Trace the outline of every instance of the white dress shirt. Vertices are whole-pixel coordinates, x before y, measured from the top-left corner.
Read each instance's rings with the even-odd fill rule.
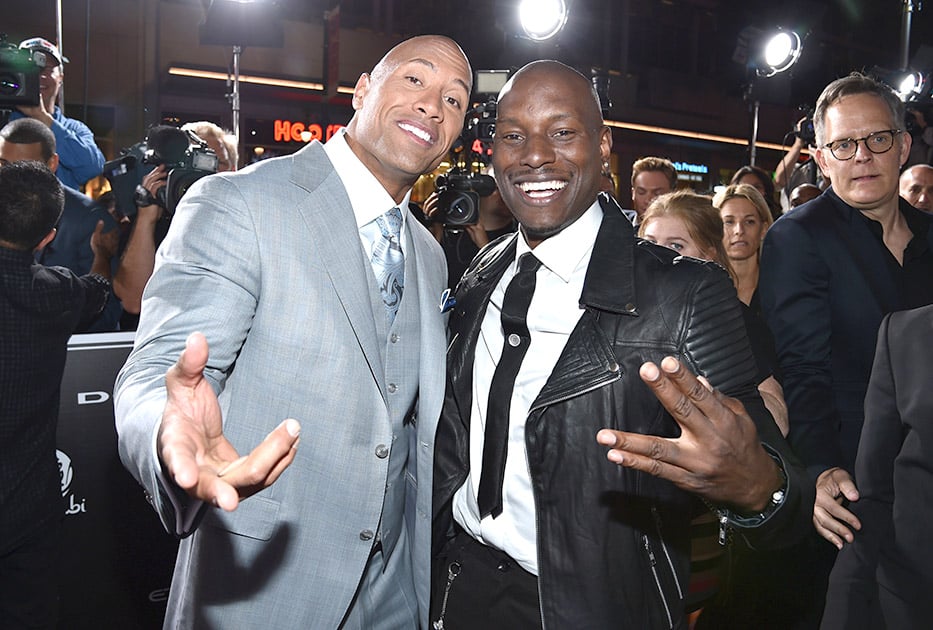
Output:
[[[345,138],[346,130],[342,128],[328,140],[324,147],[325,152],[332,163],[346,190],[359,228],[361,241],[367,260],[371,260],[374,246],[377,238],[381,238],[381,232],[374,220],[393,207],[399,207],[402,213],[401,246],[403,253],[407,253],[407,241],[405,228],[409,215],[408,205],[411,192],[410,188],[401,203],[396,204],[383,186],[351,150]]]
[[[570,335],[584,312],[579,304],[586,273],[602,217],[602,209],[595,202],[579,219],[556,235],[541,242],[532,252],[542,263],[536,275],[536,288],[526,316],[531,342],[516,378],[510,409],[508,447],[503,485],[503,512],[497,517],[480,519],[477,496],[482,467],[486,415],[490,386],[504,343],[500,316],[505,290],[517,270],[517,258],[531,250],[521,234],[518,238],[516,256],[494,289],[485,313],[476,347],[473,371],[473,397],[470,424],[470,474],[453,499],[454,519],[478,541],[504,551],[529,572],[538,575],[535,508],[525,444],[525,423],[530,409],[556,364]]]

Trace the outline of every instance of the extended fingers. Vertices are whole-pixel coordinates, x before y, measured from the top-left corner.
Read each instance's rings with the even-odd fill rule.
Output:
[[[613,463],[645,472],[654,476],[667,479],[678,485],[689,485],[691,476],[689,472],[678,465],[682,458],[680,448],[675,440],[660,437],[606,429],[602,429],[597,434],[597,440],[600,444],[611,447],[606,456]]]
[[[284,421],[263,440],[248,456],[240,458],[218,472],[225,483],[233,487],[241,499],[250,496],[272,484],[292,462],[295,456],[300,434],[300,425],[295,419],[289,419]]]
[[[712,411],[721,409],[722,405],[715,393],[677,360],[669,356],[662,359],[660,367],[651,362],[644,363],[639,371],[641,377],[662,404],[681,425],[695,423],[708,416]]]

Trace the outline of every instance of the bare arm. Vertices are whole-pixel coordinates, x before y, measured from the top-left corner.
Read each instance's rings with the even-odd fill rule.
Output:
[[[803,142],[798,136],[788,151],[779,162],[775,169],[774,182],[776,188],[781,189],[786,186],[790,173],[796,165],[804,146]]]
[[[780,384],[772,375],[767,378],[758,385],[759,393],[766,407],[771,414],[782,434],[785,438],[789,431],[789,422],[787,405],[783,395],[783,389]]]
[[[140,313],[142,294],[145,286],[153,272],[156,246],[155,241],[155,228],[164,211],[157,204],[138,208],[137,218],[114,280],[114,292],[120,299],[126,312],[136,314]],[[167,174],[163,164],[144,176],[142,184],[153,196],[164,185]]]

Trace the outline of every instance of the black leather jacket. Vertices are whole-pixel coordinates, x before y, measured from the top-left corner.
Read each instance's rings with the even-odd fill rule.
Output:
[[[684,628],[683,599],[689,571],[689,522],[702,506],[696,498],[666,481],[610,463],[594,435],[602,427],[665,436],[679,435],[679,428],[638,375],[641,363],[673,354],[722,391],[743,401],[758,426],[761,439],[781,459],[789,482],[785,503],[763,522],[733,522],[737,530],[756,546],[780,546],[797,541],[808,529],[814,493],[757,394],[754,365],[734,287],[720,266],[680,257],[673,251],[635,238],[632,227],[611,199],[600,197],[604,212],[580,301],[585,310],[550,377],[533,404],[526,423],[526,444],[537,514],[538,561],[542,619],[545,628]],[[435,553],[452,533],[451,500],[468,473],[473,356],[488,297],[515,253],[515,235],[498,240],[481,252],[459,284],[451,320],[447,394],[436,440],[434,484]]]

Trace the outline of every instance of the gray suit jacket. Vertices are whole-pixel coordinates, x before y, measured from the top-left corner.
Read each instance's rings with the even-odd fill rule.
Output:
[[[350,604],[374,544],[363,532],[378,530],[385,492],[388,460],[373,454],[379,445],[391,443],[384,372],[385,335],[379,337],[377,321],[384,313],[369,263],[364,257],[355,220],[344,187],[319,143],[314,143],[292,156],[268,160],[237,173],[210,176],[195,183],[179,207],[144,296],[136,346],[116,381],[115,402],[121,459],[148,493],[167,530],[184,538],[177,561],[165,627],[272,628],[336,628]],[[155,451],[155,437],[165,400],[164,375],[183,349],[186,336],[197,329],[206,335],[211,351],[205,375],[219,396],[226,435],[241,454],[247,453],[285,418],[294,417],[302,423],[302,437],[294,463],[273,486],[243,502],[232,514],[194,504],[177,510],[187,497],[163,478]],[[429,550],[434,434],[444,392],[445,317],[436,306],[446,281],[446,267],[439,244],[414,220],[407,224],[406,297],[417,291],[421,341],[418,397],[412,419],[418,436],[408,463],[407,523],[421,623],[427,625],[430,563]]]

